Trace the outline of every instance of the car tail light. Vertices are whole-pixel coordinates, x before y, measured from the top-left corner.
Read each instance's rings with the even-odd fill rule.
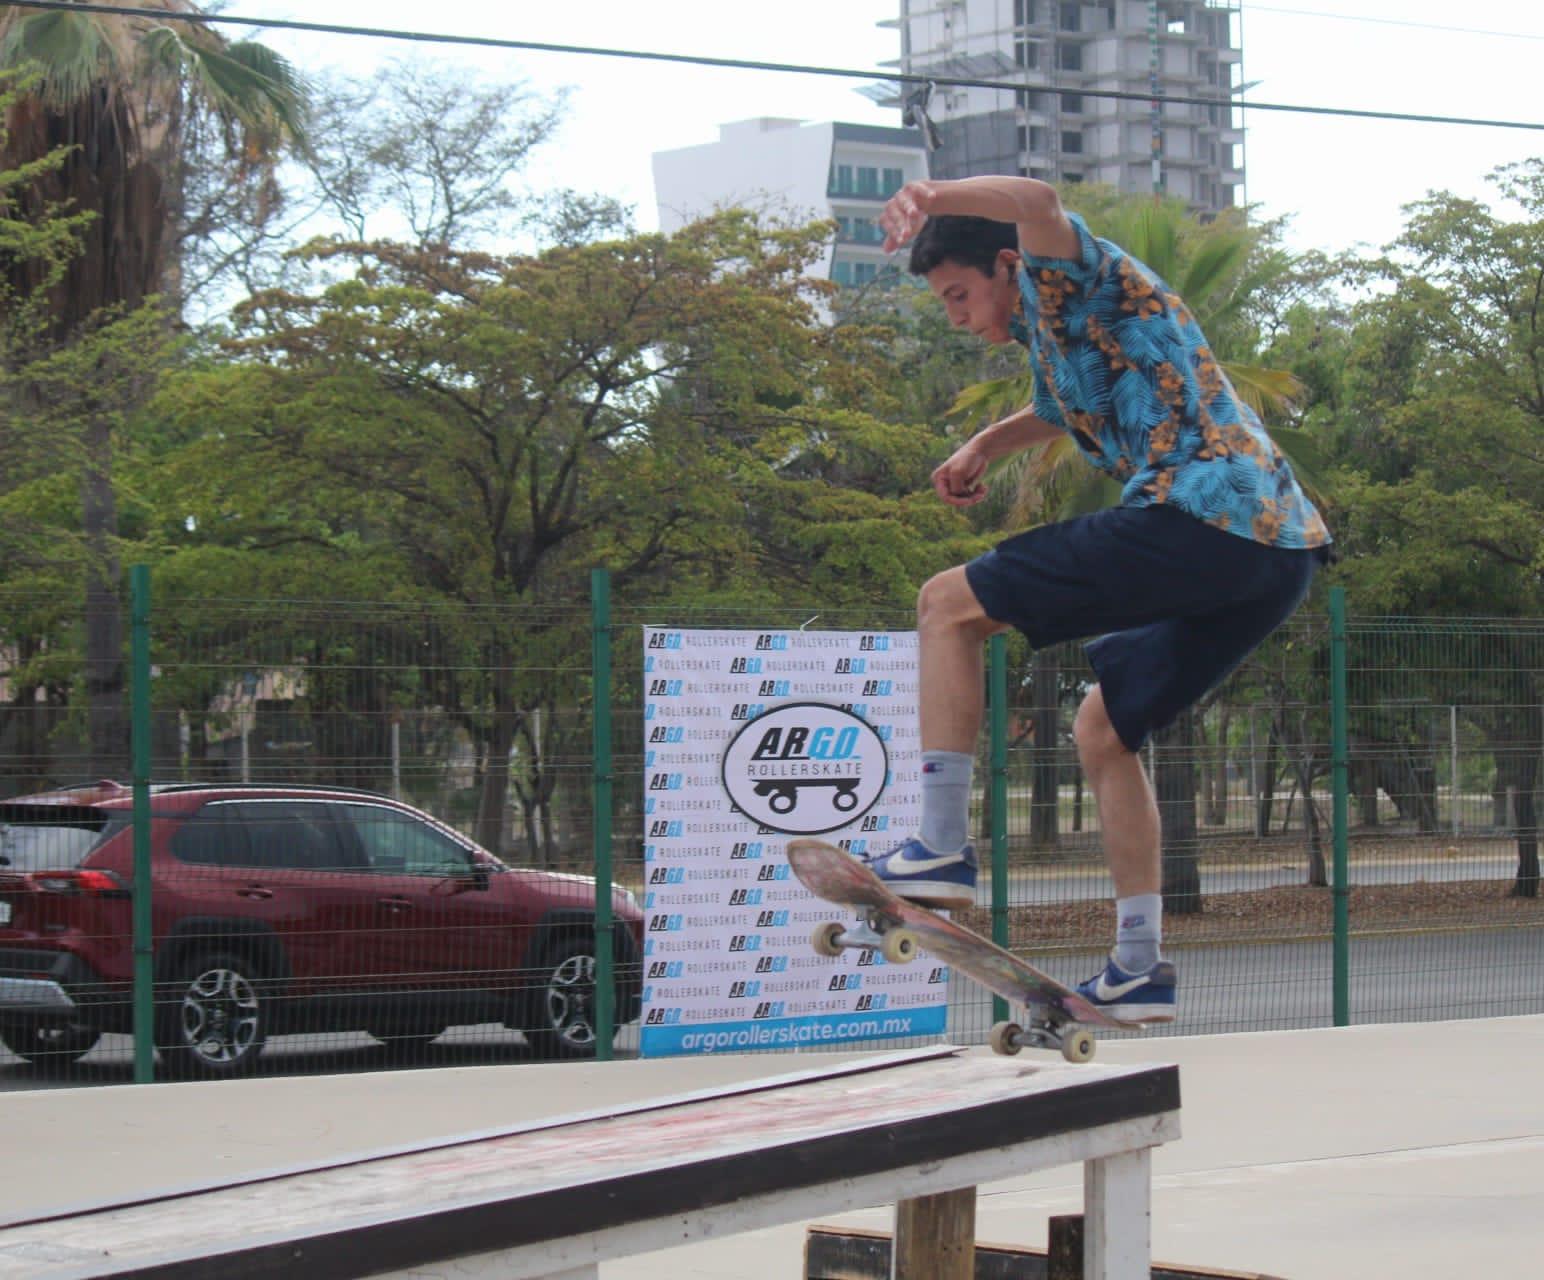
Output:
[[[35,872],[28,877],[35,890],[46,893],[74,895],[127,896],[127,890],[122,880],[113,872],[91,869]]]

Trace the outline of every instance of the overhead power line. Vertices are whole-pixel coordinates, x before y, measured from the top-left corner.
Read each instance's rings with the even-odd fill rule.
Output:
[[[1076,94],[1095,99],[1234,107],[1256,111],[1271,111],[1337,117],[1544,131],[1544,122],[1464,117],[1248,101],[1232,96],[1199,96],[1129,92],[1068,86],[1055,86],[990,79],[892,72],[529,41],[501,38],[279,19],[260,19],[228,14],[202,14],[65,0],[0,0],[0,7],[32,9],[146,18],[157,21],[239,26],[442,45],[651,61],[729,69],[896,82],[1017,92],[1028,89]]]
[[[1544,33],[1515,32],[1422,22],[1409,19],[1388,18],[1346,13],[1339,13],[1282,7],[1251,2],[1245,13],[1270,13],[1386,25],[1450,33],[1466,34],[1492,38],[1544,40]]]

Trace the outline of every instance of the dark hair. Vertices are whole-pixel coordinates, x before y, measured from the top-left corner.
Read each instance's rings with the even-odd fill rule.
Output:
[[[975,216],[957,215],[941,215],[929,218],[913,242],[909,262],[909,270],[914,275],[925,275],[944,262],[976,268],[989,276],[995,272],[998,253],[1004,249],[1018,251],[1017,227],[1013,224]]]

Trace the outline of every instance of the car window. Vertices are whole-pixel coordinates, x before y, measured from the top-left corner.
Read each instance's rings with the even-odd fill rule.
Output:
[[[474,865],[470,852],[463,846],[428,824],[400,811],[381,806],[345,803],[344,809],[366,853],[371,870],[385,874],[449,876],[468,874]]]
[[[114,836],[130,823],[128,812],[46,806],[7,805],[0,808],[0,869],[25,872],[68,869],[80,866],[90,852]]]
[[[183,862],[204,865],[224,865],[247,866],[253,865],[246,829],[234,804],[217,802],[206,805],[181,821],[172,837],[170,848],[174,857]]]
[[[245,800],[228,805],[245,832],[249,866],[274,869],[320,871],[357,870],[357,862],[345,852],[330,805],[324,801],[282,800],[268,801]]]

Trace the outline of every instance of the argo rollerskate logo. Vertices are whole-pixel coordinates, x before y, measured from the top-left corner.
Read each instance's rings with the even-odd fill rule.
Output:
[[[838,706],[810,702],[783,704],[746,722],[729,745],[722,760],[722,784],[735,807],[758,825],[780,833],[813,835],[833,831],[857,820],[875,804],[883,792],[888,774],[888,755],[882,738],[869,723]]]

